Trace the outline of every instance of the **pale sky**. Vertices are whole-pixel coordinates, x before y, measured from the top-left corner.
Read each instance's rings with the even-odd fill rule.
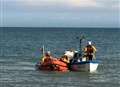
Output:
[[[0,27],[120,27],[120,0],[0,0]]]

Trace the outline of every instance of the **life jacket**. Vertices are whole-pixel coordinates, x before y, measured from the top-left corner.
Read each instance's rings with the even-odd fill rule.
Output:
[[[87,46],[87,51],[85,51],[89,54],[93,53],[94,51],[93,47],[90,45]]]
[[[46,63],[50,63],[52,59],[50,57],[46,57],[45,59],[44,57],[44,62]]]

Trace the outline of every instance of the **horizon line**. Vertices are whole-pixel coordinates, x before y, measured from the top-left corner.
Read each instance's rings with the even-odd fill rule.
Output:
[[[16,27],[12,26],[14,27],[11,26],[9,27],[0,27],[1,28],[118,28],[119,30],[120,27]]]

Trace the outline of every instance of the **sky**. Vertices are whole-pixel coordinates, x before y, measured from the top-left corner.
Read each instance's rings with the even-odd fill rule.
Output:
[[[0,27],[120,27],[120,0],[0,0]]]

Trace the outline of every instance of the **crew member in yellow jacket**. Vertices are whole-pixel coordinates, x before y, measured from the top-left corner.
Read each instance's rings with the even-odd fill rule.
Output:
[[[95,60],[95,54],[97,50],[95,46],[91,44],[93,43],[90,41],[88,41],[88,43],[86,47],[84,48],[84,52],[87,59],[88,60],[92,60],[94,58]]]

